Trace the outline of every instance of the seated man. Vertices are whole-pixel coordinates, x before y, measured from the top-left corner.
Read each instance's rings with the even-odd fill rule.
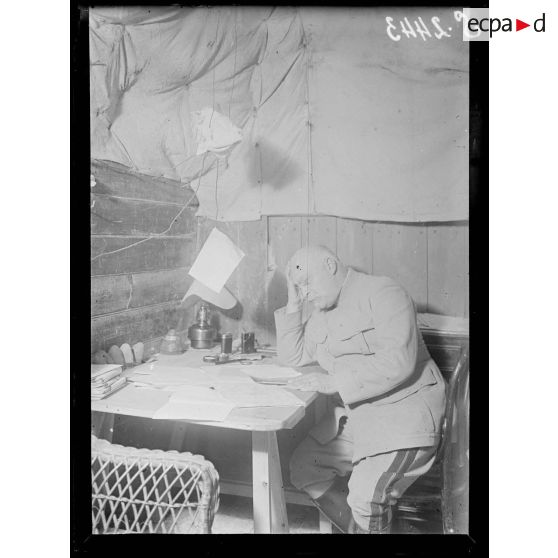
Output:
[[[278,357],[286,365],[300,366],[317,361],[329,374],[311,373],[296,379],[289,384],[296,389],[335,395],[335,406],[293,453],[291,464],[291,480],[296,487],[307,492],[321,511],[343,532],[384,534],[389,532],[391,521],[391,507],[412,483],[432,466],[439,441],[445,402],[445,382],[425,346],[417,325],[414,304],[403,288],[387,277],[371,276],[346,267],[326,247],[310,246],[296,252],[287,265],[288,304],[275,312]],[[314,311],[306,323],[302,322],[302,305],[304,297],[313,303]]]

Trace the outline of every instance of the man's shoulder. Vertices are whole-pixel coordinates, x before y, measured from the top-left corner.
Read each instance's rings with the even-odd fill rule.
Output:
[[[395,289],[396,290],[401,289],[402,291],[406,291],[397,281],[387,276],[377,275],[373,275],[355,270],[351,268],[351,282],[354,287],[356,292],[364,296],[368,296],[370,295],[386,289],[391,290]]]
[[[360,272],[356,272],[351,282],[350,296],[346,298],[346,303],[351,306],[358,308],[360,312],[366,312],[372,309],[389,308],[405,306],[413,307],[414,305],[412,298],[404,287],[399,283],[390,277],[377,275],[372,275]]]

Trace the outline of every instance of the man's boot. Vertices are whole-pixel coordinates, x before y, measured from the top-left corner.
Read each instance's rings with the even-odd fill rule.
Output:
[[[330,488],[321,496],[313,501],[314,505],[324,514],[338,531],[345,534],[389,534],[391,525],[388,525],[382,529],[375,529],[367,530],[363,529],[355,522],[350,508],[347,502],[348,490],[348,477],[342,477],[336,476],[334,481]]]
[[[321,496],[313,501],[314,505],[326,516],[337,529],[343,533],[348,533],[350,524],[353,520],[351,510],[347,502],[347,497],[349,492],[348,487],[348,477],[344,477],[336,476],[334,481],[330,488]]]

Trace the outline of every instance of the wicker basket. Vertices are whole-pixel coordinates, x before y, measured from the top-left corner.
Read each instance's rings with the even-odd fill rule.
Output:
[[[140,449],[115,445],[91,435],[92,456],[91,461],[92,487],[92,520],[93,534],[142,533],[210,533],[213,520],[219,504],[219,478],[213,464],[201,456],[184,452]]]

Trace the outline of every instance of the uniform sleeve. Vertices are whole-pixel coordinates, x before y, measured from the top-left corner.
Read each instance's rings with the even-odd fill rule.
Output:
[[[311,340],[308,334],[309,320],[305,323],[302,322],[302,311],[287,314],[284,307],[275,311],[275,319],[277,335],[277,351],[279,360],[284,364],[291,366],[303,366],[315,362],[316,343]]]
[[[417,357],[417,330],[415,309],[412,301],[403,289],[395,284],[389,284],[374,295],[374,300],[370,300],[370,310],[373,314],[375,327],[372,354],[352,354],[339,356],[335,360],[333,366],[336,387],[345,404],[354,404],[364,400],[383,395],[405,382],[414,373]]]

